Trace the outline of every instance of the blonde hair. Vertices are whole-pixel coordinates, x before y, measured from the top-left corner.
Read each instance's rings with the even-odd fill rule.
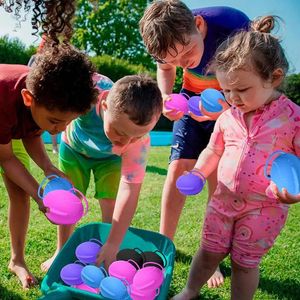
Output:
[[[283,72],[283,77],[286,75],[289,65],[282,47],[281,47],[279,39],[269,33],[274,29],[278,17],[274,16],[265,16],[256,19],[252,23],[249,31],[241,31],[225,40],[218,48],[211,64],[209,70],[214,72],[218,70],[229,73],[238,69],[251,69],[261,76],[262,79],[267,80],[271,79],[273,73],[276,69],[281,68]]]
[[[144,74],[132,75],[126,76],[118,80],[113,86],[108,95],[107,101],[112,104],[112,112],[116,114],[124,113],[127,114],[130,120],[137,125],[146,126],[152,121],[154,117],[159,117],[162,111],[162,96],[157,84],[152,78]]]
[[[176,42],[185,46],[190,42],[190,35],[197,32],[197,30],[192,12],[183,2],[176,0],[166,0],[168,1],[158,0],[160,1],[155,1],[146,9],[142,18],[139,23],[140,31],[142,37],[148,53],[155,57],[162,59],[166,57],[169,49],[173,49],[177,55]]]

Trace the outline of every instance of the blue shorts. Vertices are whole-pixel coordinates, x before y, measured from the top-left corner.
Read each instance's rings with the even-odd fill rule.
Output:
[[[205,149],[209,141],[212,132],[214,128],[215,121],[211,121],[199,122],[195,120],[188,115],[184,115],[180,120],[174,122],[173,129],[173,136],[172,141],[171,152],[169,162],[180,159],[198,159],[199,154]]]
[[[172,140],[171,153],[169,158],[169,162],[180,159],[198,159],[199,154],[205,149],[209,141],[212,132],[213,132],[215,121],[211,121],[199,122],[195,120],[188,115],[184,115],[184,117],[177,121],[173,125],[173,135]],[[184,89],[179,93],[186,94],[190,97],[197,95],[199,95]]]

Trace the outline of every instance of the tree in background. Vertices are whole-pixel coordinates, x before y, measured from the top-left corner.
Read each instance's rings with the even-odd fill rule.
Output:
[[[139,31],[138,24],[147,5],[147,0],[116,0],[112,1],[98,0],[93,1],[85,0],[79,0],[77,5],[76,18],[74,24],[74,33],[72,43],[77,47],[89,53],[94,53],[96,56],[106,54],[118,58],[125,59],[134,64],[142,64],[149,69],[155,69],[155,64],[145,50]]]
[[[287,96],[293,101],[299,105],[300,105],[300,73],[298,74],[293,74],[288,76],[285,81],[284,87],[284,91]]]
[[[22,64],[27,65],[28,62],[31,56],[35,53],[37,47],[31,46],[27,48],[24,43],[23,43],[17,38],[9,38],[7,35],[5,36],[0,37],[0,63],[3,64],[3,63],[8,64]]]

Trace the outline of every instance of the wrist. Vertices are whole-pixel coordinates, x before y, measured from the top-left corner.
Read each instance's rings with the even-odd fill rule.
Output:
[[[201,178],[201,180],[206,180],[206,178],[203,173],[202,173],[200,169],[196,168],[194,168],[189,172]]]

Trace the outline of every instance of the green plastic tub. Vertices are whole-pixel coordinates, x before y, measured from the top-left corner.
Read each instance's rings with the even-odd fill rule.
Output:
[[[91,223],[81,226],[75,231],[59,253],[43,280],[41,285],[41,289],[44,295],[41,299],[54,299],[58,300],[77,299],[107,299],[99,295],[95,294],[70,287],[65,285],[60,278],[60,271],[64,266],[77,260],[75,253],[76,247],[81,243],[87,241],[92,238],[96,238],[105,243],[110,232],[111,224],[103,223]],[[172,277],[175,255],[175,248],[172,241],[159,233],[130,227],[127,231],[123,241],[119,249],[132,248],[138,248],[144,251],[153,251],[158,250],[162,252],[166,258],[167,264],[165,268],[165,279],[160,289],[160,293],[156,298],[156,300],[167,300],[168,292]]]

